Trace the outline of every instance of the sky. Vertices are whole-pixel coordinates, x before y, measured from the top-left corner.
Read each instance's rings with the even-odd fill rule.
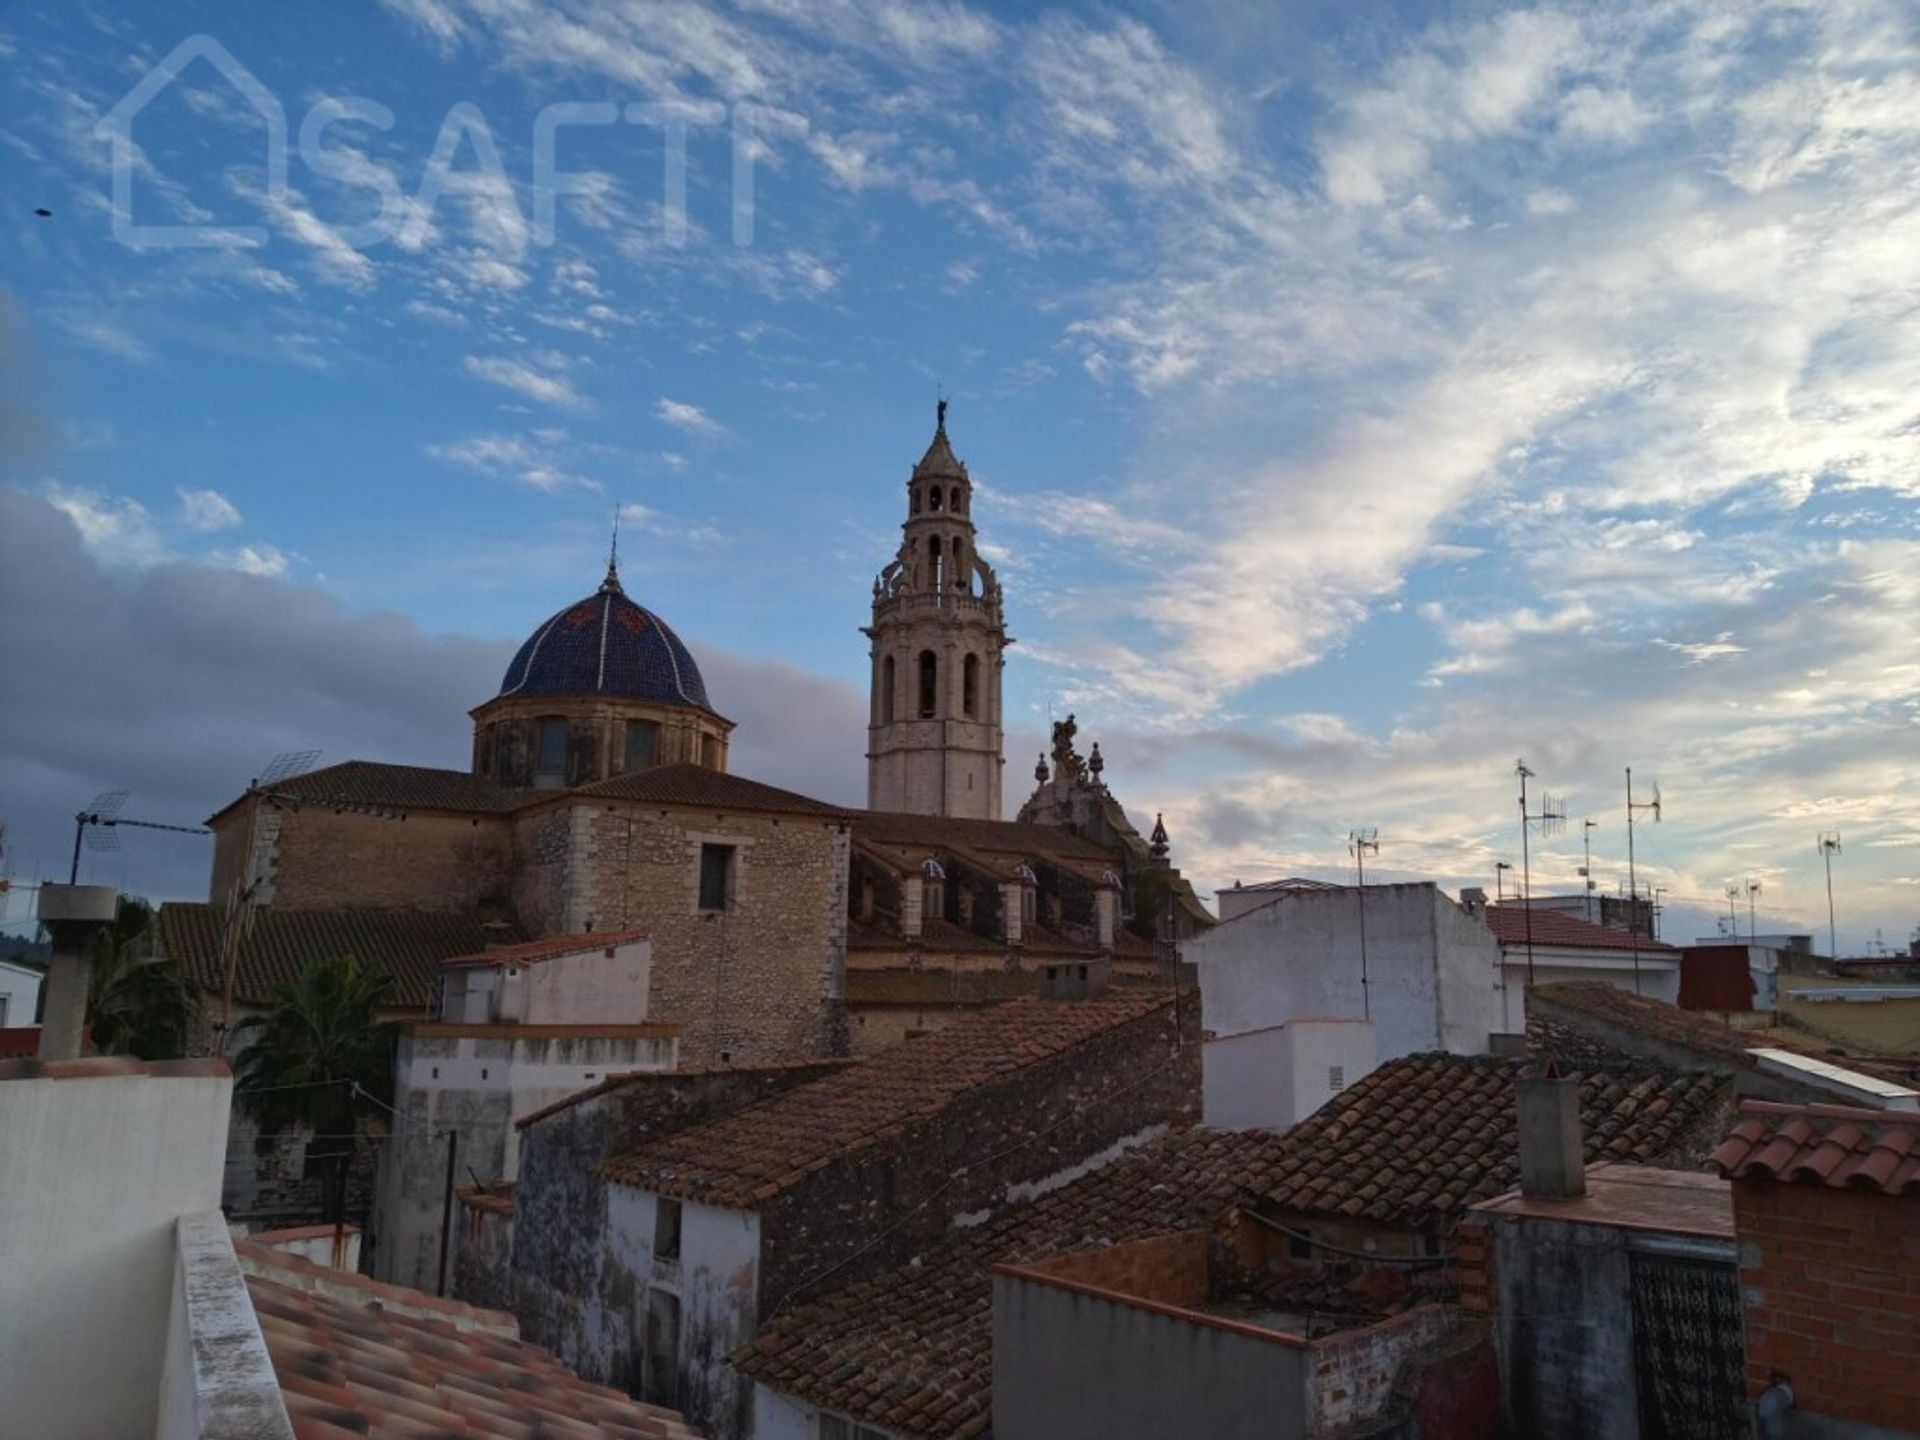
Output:
[[[1841,950],[1902,944],[1920,919],[1920,24],[1911,3],[1619,0],[1589,5],[1162,3],[992,7],[953,0],[394,0],[356,5],[15,3],[0,25],[0,808],[15,878],[64,877],[74,812],[98,791],[131,790],[126,815],[196,824],[282,751],[463,766],[469,722],[521,637],[598,583],[616,510],[626,585],[694,646],[743,773],[842,803],[863,800],[867,609],[943,393],[987,555],[1008,589],[1007,810],[1018,808],[1050,720],[1072,712],[1142,827],[1163,811],[1177,861],[1199,886],[1351,873],[1350,832],[1378,831],[1368,877],[1495,887],[1522,858],[1515,762],[1568,816],[1528,842],[1534,893],[1577,889],[1584,837],[1601,891],[1627,883],[1626,773],[1663,809],[1634,828],[1638,884],[1660,887],[1664,936],[1690,939],[1726,922],[1827,935],[1826,833]],[[82,874],[162,899],[205,894],[205,840],[129,831]]]

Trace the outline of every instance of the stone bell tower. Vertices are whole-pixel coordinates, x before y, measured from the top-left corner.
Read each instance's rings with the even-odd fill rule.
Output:
[[[1000,588],[991,565],[978,556],[971,514],[971,482],[966,468],[953,453],[944,424],[947,403],[941,400],[934,439],[908,480],[908,511],[899,552],[874,583],[872,626],[866,628],[872,660],[868,804],[870,809],[990,819],[1001,817],[1003,651],[1007,645]]]

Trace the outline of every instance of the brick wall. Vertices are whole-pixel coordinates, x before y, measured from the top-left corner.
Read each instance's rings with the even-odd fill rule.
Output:
[[[886,1142],[849,1154],[811,1174],[761,1208],[763,1253],[761,1317],[905,1261],[944,1234],[953,1216],[1000,1204],[1009,1187],[1054,1176],[1119,1140],[1170,1121],[1198,1119],[1200,1048],[1194,1023],[1180,1036],[1174,1006],[1168,1005],[1051,1058],[1011,1070],[1005,1080],[970,1090],[964,1100],[905,1128]],[[1183,1012],[1193,1022],[1197,1006]]]
[[[1422,1306],[1371,1326],[1345,1331],[1312,1342],[1311,1368],[1313,1436],[1336,1436],[1379,1414],[1394,1399],[1396,1382],[1406,1361],[1458,1330],[1462,1316],[1448,1307]]]
[[[1900,1430],[1911,1428],[1920,1412],[1920,1371],[1911,1354],[1914,1335],[1920,1332],[1920,1201],[1873,1191],[1845,1191],[1814,1185],[1736,1180],[1732,1188],[1745,1312],[1748,1392],[1758,1396],[1777,1369],[1790,1379],[1800,1411]]]

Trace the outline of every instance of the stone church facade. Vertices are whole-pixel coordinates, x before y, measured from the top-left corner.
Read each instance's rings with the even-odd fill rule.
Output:
[[[1102,782],[1100,755],[1079,759],[1070,721],[1056,730],[1053,764],[1015,822],[1001,820],[1004,599],[994,571],[978,554],[970,478],[947,437],[943,402],[933,441],[910,475],[901,549],[876,582],[868,636],[872,659],[868,809],[843,808],[728,773],[731,724],[712,705],[696,661],[663,619],[627,594],[613,562],[599,588],[537,626],[511,660],[497,694],[472,709],[472,762],[466,772],[356,761],[249,788],[210,820],[216,843],[207,903],[167,907],[171,949],[223,1020],[269,1003],[273,985],[349,943],[362,960],[395,973],[394,1019],[435,1019],[439,963],[485,939],[500,944],[585,932],[645,930],[653,948],[646,1021],[677,1026],[682,1066],[739,1065],[872,1049],[945,1023],[953,1014],[1039,988],[1050,973],[1100,983],[1167,984],[1178,939],[1210,919],[1168,861],[1163,831],[1144,842]]]

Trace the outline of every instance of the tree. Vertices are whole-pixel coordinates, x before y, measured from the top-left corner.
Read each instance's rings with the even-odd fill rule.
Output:
[[[270,1010],[242,1021],[235,1031],[238,1053],[235,1091],[244,1113],[260,1127],[256,1147],[264,1156],[284,1132],[303,1127],[312,1133],[309,1154],[327,1162],[327,1220],[344,1220],[347,1178],[362,1120],[384,1113],[390,1100],[396,1027],[377,1018],[392,986],[391,977],[363,965],[350,954],[311,965],[296,981],[279,983]]]
[[[173,962],[153,953],[153,910],[143,899],[122,896],[113,922],[96,937],[93,945],[87,1021],[93,1046],[101,1053],[130,1055],[145,1060],[175,1059],[185,1055],[194,1007],[193,995]]]

